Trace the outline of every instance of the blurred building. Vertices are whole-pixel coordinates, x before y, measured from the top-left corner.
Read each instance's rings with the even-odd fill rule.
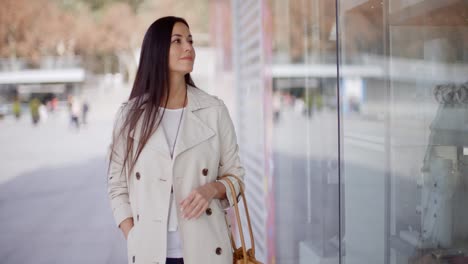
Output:
[[[211,29],[216,49],[216,93],[224,99],[233,112],[243,162],[247,170],[246,180],[249,203],[256,241],[257,256],[266,263],[468,263],[468,215],[464,207],[468,200],[468,142],[462,140],[468,136],[468,4],[465,0],[300,0],[261,0],[257,1],[219,0],[211,2]]]
[[[85,71],[79,57],[75,56],[55,57],[50,56],[41,58],[37,67],[29,67],[27,59],[14,59],[16,60],[4,59],[0,60],[0,100],[10,101],[17,96],[22,100],[28,100],[33,97],[38,97],[42,100],[49,100],[53,97],[58,97],[64,101],[67,95],[78,93],[84,83],[86,76]]]

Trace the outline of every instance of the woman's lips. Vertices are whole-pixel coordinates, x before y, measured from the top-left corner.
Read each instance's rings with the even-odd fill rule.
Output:
[[[182,60],[186,60],[193,61],[193,58],[191,57],[184,57],[180,59]]]

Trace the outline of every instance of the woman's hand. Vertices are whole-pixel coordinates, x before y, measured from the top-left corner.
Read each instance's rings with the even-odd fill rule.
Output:
[[[133,227],[134,225],[133,218],[128,218],[121,222],[121,224],[119,226],[123,233],[126,240],[128,239],[128,234]]]
[[[220,194],[225,195],[225,186],[221,183],[215,182],[211,182],[195,189],[189,194],[187,198],[180,202],[180,204],[183,216],[185,219],[189,220],[193,218],[199,218],[205,211],[208,207],[213,198],[219,198]]]

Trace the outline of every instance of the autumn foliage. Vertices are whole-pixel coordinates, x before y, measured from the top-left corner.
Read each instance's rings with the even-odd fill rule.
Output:
[[[207,11],[208,7],[208,0],[198,1],[188,1],[184,0],[176,1],[165,0],[157,1],[132,0],[0,0],[0,58],[9,59],[21,58],[37,62],[42,56],[93,56],[131,54],[140,46],[144,32],[151,22],[162,15],[175,15],[185,17],[191,25],[195,25],[197,31],[207,31],[208,27]]]

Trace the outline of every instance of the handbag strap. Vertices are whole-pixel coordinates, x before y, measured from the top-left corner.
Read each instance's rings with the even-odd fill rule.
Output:
[[[242,197],[242,199],[244,203],[245,214],[247,221],[249,234],[251,242],[251,247],[253,255],[254,257],[255,255],[255,243],[254,239],[252,226],[248,209],[248,207],[246,199],[245,190],[243,182],[244,181],[237,176],[232,174],[227,174],[232,177],[233,177],[238,181],[240,189],[240,193]],[[234,185],[231,186],[234,188],[234,192],[230,192],[234,199],[235,194],[235,190]]]
[[[228,185],[231,191],[232,196],[233,198],[235,211],[237,223],[238,223],[238,227],[242,246],[242,250],[245,262],[247,259],[247,254],[244,236],[243,234],[243,230],[240,217],[240,214],[236,197],[235,193],[235,189],[233,184],[230,179],[229,180],[227,177],[223,179]],[[231,235],[231,242],[235,248],[232,249],[236,250],[234,239],[233,239]]]
[[[221,180],[225,180],[231,190],[231,194],[234,205],[239,230],[240,238],[242,245],[244,257],[245,261],[247,258],[247,254],[244,236],[243,235],[243,230],[237,200],[235,188],[233,182],[227,177],[234,177],[238,182],[241,196],[244,203],[245,215],[247,220],[248,228],[249,233],[251,242],[253,256],[255,256],[255,244],[252,227],[245,194],[242,180],[238,176],[231,174],[225,174],[219,178]],[[231,242],[235,250],[235,243],[231,235]]]

